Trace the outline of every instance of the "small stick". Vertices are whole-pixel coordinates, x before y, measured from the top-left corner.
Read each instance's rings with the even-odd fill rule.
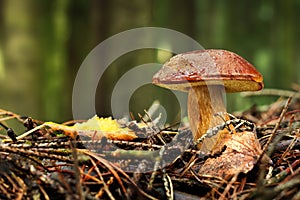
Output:
[[[24,133],[17,137],[15,138],[18,140],[22,139],[34,132],[43,128],[48,127],[49,127],[54,130],[64,130],[67,136],[74,137],[72,138],[76,137],[76,134],[72,134],[72,132],[76,131],[71,127],[70,127],[63,125],[51,122],[46,122]],[[9,139],[5,139],[1,141],[4,142],[10,142],[13,140]],[[69,135],[68,133],[69,131]]]
[[[14,133],[13,129],[7,127],[7,126],[0,122],[0,126],[1,126],[7,131],[7,135],[10,137],[13,142],[16,142],[17,141],[15,131]]]
[[[5,121],[16,118],[15,116],[6,116],[8,117],[4,117],[0,119],[0,123],[2,121]]]
[[[296,92],[287,90],[273,89],[262,89],[264,90],[253,92],[244,92],[240,94],[244,97],[253,96],[259,95],[258,96],[262,95],[271,96],[276,96],[289,97],[293,96],[297,98],[299,98],[299,96]]]
[[[223,192],[219,199],[222,200],[226,199],[226,194],[230,192],[229,191],[233,185],[234,182],[236,182],[237,178],[240,173],[239,171],[238,173],[237,173],[233,176],[228,184],[226,184],[226,187]]]
[[[18,140],[22,139],[34,132],[43,128],[47,125],[46,124],[42,124],[38,126],[37,126],[34,128],[28,131],[17,137],[15,138]],[[8,141],[7,139],[6,141]]]
[[[144,110],[145,114],[143,118],[144,118],[145,121],[151,120],[152,122],[152,119],[151,119],[156,111],[157,111],[160,105],[160,103],[157,99],[156,101],[154,101],[148,110],[149,111]]]
[[[280,115],[279,119],[274,128],[272,131],[271,135],[269,139],[264,147],[260,156],[257,161],[258,164],[261,160],[263,156],[266,152],[269,146],[275,137],[276,135],[276,133],[284,117],[289,105],[291,102],[292,97],[289,97],[287,100],[287,101]],[[270,153],[272,150],[271,148]]]

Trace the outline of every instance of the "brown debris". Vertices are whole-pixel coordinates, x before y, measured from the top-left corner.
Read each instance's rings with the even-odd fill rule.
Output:
[[[226,148],[224,152],[219,156],[215,158],[208,158],[201,167],[198,173],[202,175],[207,175],[219,177],[225,179],[229,178],[236,174],[239,174],[240,172],[247,173],[253,168],[258,158],[262,152],[261,147],[255,135],[255,133],[246,131],[248,132],[242,132],[233,134],[230,139],[229,139],[223,144]]]
[[[177,130],[168,129],[160,130],[153,122],[144,127],[128,125],[139,137],[131,141],[113,141],[104,137],[99,140],[91,139],[88,134],[79,137],[64,130],[54,130],[49,127],[40,128],[41,122],[33,120],[36,124],[30,128],[30,134],[20,138],[20,132],[16,142],[7,140],[8,136],[3,135],[0,144],[0,199],[32,199],[36,198],[45,199],[178,199],[190,198],[201,199],[275,199],[299,199],[300,173],[300,124],[299,99],[293,99],[287,107],[286,99],[281,99],[262,111],[260,107],[235,115],[239,118],[248,119],[255,119],[256,132],[229,123],[230,131],[221,132],[218,142],[214,147],[211,154],[203,154],[192,144],[192,134],[187,127]],[[8,121],[14,119],[23,123],[23,118],[16,114],[0,109],[0,122],[9,127]],[[257,161],[268,140],[270,144],[266,151],[267,156],[262,157],[262,162]],[[0,132],[6,134],[4,127]],[[270,158],[273,164],[269,164]],[[270,136],[274,133],[274,137]]]

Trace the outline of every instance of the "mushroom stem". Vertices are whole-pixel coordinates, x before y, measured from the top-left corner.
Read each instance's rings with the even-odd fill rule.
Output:
[[[194,140],[195,141],[201,137],[202,135],[206,133],[208,129],[223,123],[222,116],[225,120],[227,118],[225,114],[226,110],[224,103],[223,97],[224,91],[224,87],[216,85],[214,86],[203,86],[193,87],[189,90],[188,95],[188,114],[191,130],[193,134]],[[198,146],[199,149],[205,152],[208,152],[212,150],[214,146],[218,139],[218,135],[217,135],[210,138],[206,138],[202,145]],[[219,112],[221,116],[215,116],[213,115]]]

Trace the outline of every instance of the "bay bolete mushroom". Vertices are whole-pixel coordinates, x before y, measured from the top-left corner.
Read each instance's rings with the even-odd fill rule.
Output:
[[[195,141],[208,131],[208,129],[223,123],[222,117],[227,120],[228,118],[225,113],[226,112],[226,108],[224,104],[224,92],[231,92],[254,91],[261,90],[263,87],[263,76],[256,70],[254,66],[240,56],[232,52],[225,50],[210,49],[208,50],[200,50],[179,54],[173,57],[167,62],[162,67],[153,77],[152,83],[161,87],[188,92],[188,116],[191,130]],[[205,139],[200,149],[205,152],[209,152],[218,139],[218,135]],[[215,117],[217,113],[221,114],[221,117]]]

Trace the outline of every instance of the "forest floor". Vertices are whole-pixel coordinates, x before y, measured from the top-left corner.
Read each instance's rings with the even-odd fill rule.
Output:
[[[248,110],[241,113],[234,113],[234,117],[219,127],[230,130],[229,136],[223,138],[223,145],[217,152],[205,154],[197,149],[191,140],[192,136],[188,127],[177,129],[173,127],[162,129],[156,126],[156,121],[138,123],[134,121],[118,121],[120,128],[118,133],[110,132],[108,137],[95,137],[98,132],[82,131],[67,126],[75,122],[69,122],[62,125],[51,123],[44,124],[37,120],[20,116],[10,111],[0,110],[0,123],[9,136],[2,136],[0,144],[0,199],[178,199],[278,199],[300,199],[300,150],[300,95],[296,94],[293,98],[280,98],[263,110],[255,106]],[[10,120],[15,120],[24,125],[26,134],[15,135],[6,123]],[[137,135],[129,141],[120,141],[117,134],[121,132],[126,135],[126,131]],[[244,138],[245,132],[256,133],[257,139],[250,136],[241,140],[236,138],[234,134],[242,134],[240,138]]]

